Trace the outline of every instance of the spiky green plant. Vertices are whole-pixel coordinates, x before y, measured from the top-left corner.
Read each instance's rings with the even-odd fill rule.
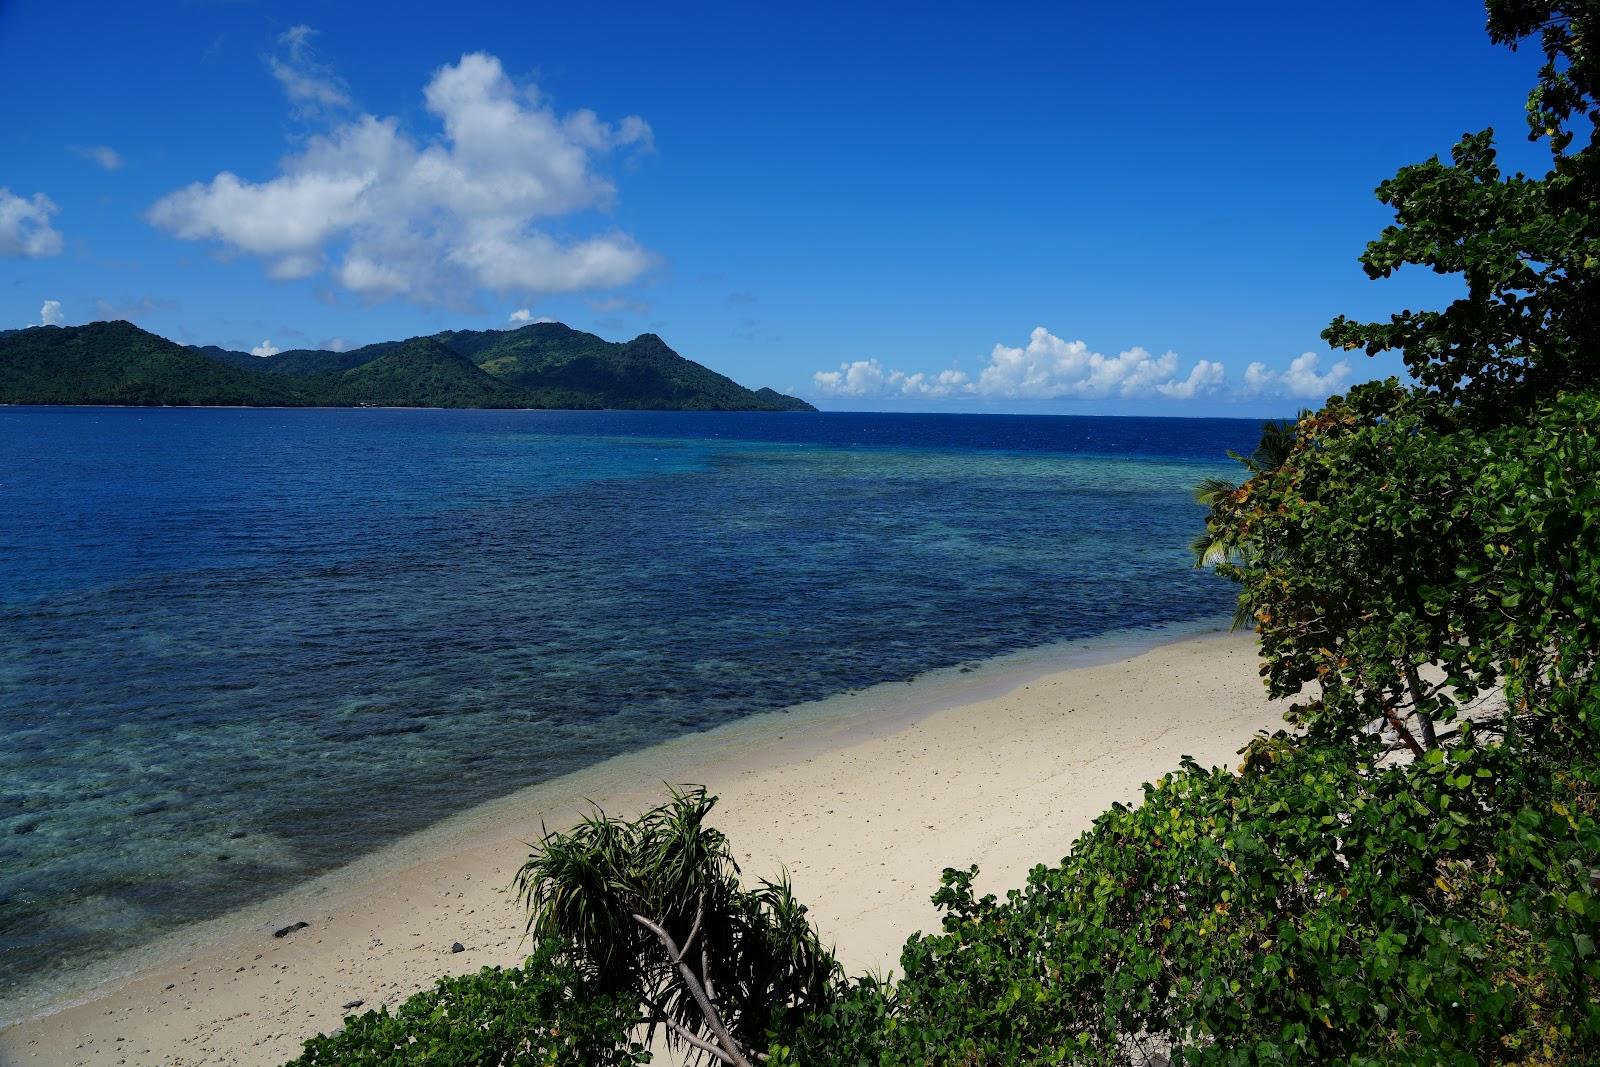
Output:
[[[598,808],[568,832],[547,832],[518,873],[515,887],[529,911],[528,930],[536,939],[557,938],[567,943],[603,991],[634,997],[644,1010],[651,1036],[662,1026],[670,1047],[686,1050],[690,1059],[747,1065],[777,1027],[797,1023],[806,1013],[826,1003],[842,981],[842,971],[793,896],[786,877],[745,891],[725,836],[705,822],[717,800],[700,787],[672,788],[669,800],[630,821],[614,819]]]

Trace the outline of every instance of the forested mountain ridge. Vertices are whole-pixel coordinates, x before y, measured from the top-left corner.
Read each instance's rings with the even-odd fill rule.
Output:
[[[40,326],[0,333],[0,403],[29,404],[188,405],[263,406],[314,404],[299,383],[230,367],[203,354],[123,322],[98,322],[79,327]]]
[[[815,410],[807,402],[764,388],[755,392],[674,352],[654,333],[626,342],[613,342],[552,322],[503,331],[448,331],[432,336],[377,343],[346,352],[300,349],[261,356],[209,346],[184,346],[121,321],[0,332],[0,403],[267,406],[370,406],[789,411]]]

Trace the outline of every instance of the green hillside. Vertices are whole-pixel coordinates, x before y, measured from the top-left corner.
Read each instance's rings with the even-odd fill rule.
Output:
[[[472,359],[487,372],[523,388],[559,390],[586,397],[596,407],[665,410],[815,410],[806,402],[768,390],[753,391],[677,353],[655,334],[645,334],[628,342],[611,342],[560,323],[539,323],[508,331],[458,331],[438,335],[440,340]]]
[[[784,410],[777,404],[727,378],[677,354],[655,334],[646,334],[626,343],[609,342],[558,323],[542,323],[504,332],[445,334],[441,339],[472,357],[486,371],[513,384],[532,389],[558,389],[587,396],[599,407],[666,410]]]
[[[361,366],[398,347],[404,342],[383,342],[358,349],[341,352],[329,350],[296,349],[283,351],[264,357],[213,346],[197,347],[192,350],[237,368],[271,374],[300,376],[343,372]]]
[[[430,406],[466,408],[511,408],[528,406],[528,393],[490,376],[466,358],[432,338],[417,338],[395,345],[376,358],[338,374],[318,375],[307,379],[330,406]]]
[[[0,333],[0,403],[21,404],[200,405],[234,405],[255,406],[300,405],[314,402],[303,384],[232,367],[120,320],[75,327],[42,326]]]
[[[768,410],[785,411],[815,411],[814,406],[796,397],[781,393],[769,387],[763,387],[754,391],[755,395],[769,406]]]
[[[429,337],[381,342],[346,352],[298,349],[263,357],[212,346],[182,346],[122,321],[74,327],[43,327],[0,333],[0,402],[49,404],[405,406],[512,408],[793,411],[815,410],[807,403],[766,388],[755,392],[676,353],[653,333],[625,343],[611,342],[557,323],[540,323],[509,331],[448,331]]]

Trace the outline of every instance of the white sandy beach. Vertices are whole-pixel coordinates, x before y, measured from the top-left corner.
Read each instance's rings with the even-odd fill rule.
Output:
[[[679,739],[474,810],[293,895],[207,925],[188,954],[168,946],[167,962],[111,984],[89,1000],[0,1031],[0,1065],[278,1065],[295,1055],[306,1036],[338,1026],[346,1004],[395,1005],[439,975],[519,962],[524,916],[506,890],[542,825],[570,825],[584,796],[621,815],[659,801],[662,781],[702,783],[721,798],[714,822],[731,837],[747,878],[789,869],[796,890],[851,972],[893,969],[906,936],[938,925],[930,899],[944,867],[978,863],[984,892],[1019,885],[1033,864],[1058,861],[1078,833],[1112,802],[1136,800],[1142,784],[1173,768],[1184,753],[1208,764],[1229,763],[1254,731],[1279,725],[1281,711],[1264,699],[1251,635],[1215,634],[1173,642],[1111,663],[997,676],[964,687],[955,676],[876,720],[772,716],[708,735]],[[280,939],[272,931],[295,921],[310,925]]]

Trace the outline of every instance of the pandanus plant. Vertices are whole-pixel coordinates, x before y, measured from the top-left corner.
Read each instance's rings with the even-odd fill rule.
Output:
[[[611,818],[598,808],[568,832],[546,832],[517,875],[516,889],[529,911],[528,931],[535,939],[565,942],[578,964],[593,974],[601,991],[634,997],[641,1006],[651,1038],[662,1027],[670,1050],[686,1052],[688,1060],[752,1067],[771,1036],[829,1001],[842,986],[843,970],[821,941],[783,875],[745,891],[725,836],[705,822],[717,799],[700,787],[672,789],[669,801],[630,821]]]

